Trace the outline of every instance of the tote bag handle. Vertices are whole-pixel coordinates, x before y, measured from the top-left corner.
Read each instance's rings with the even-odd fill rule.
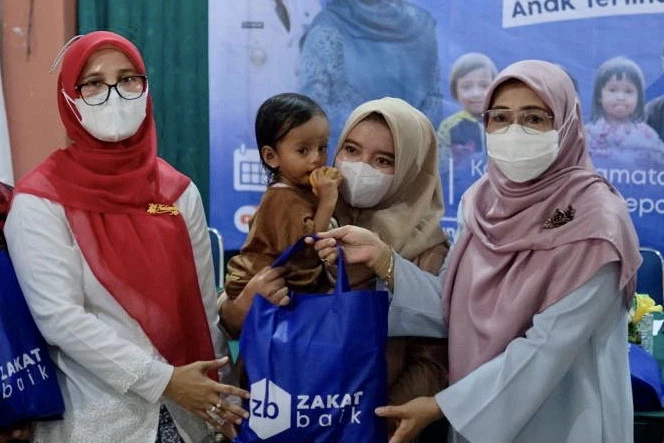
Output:
[[[343,251],[340,245],[337,243],[337,251],[338,255],[337,262],[337,276],[335,286],[335,293],[350,292],[350,287],[348,277],[345,266]],[[299,253],[304,247],[311,247],[304,242],[305,238],[310,237],[317,241],[318,238],[315,234],[310,236],[306,236],[300,239],[288,248],[272,263],[271,267],[279,267],[285,265],[294,255]]]

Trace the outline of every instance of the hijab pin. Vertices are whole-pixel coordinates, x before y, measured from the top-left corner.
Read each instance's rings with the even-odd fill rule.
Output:
[[[147,213],[153,215],[165,214],[169,214],[174,216],[179,214],[180,212],[177,206],[158,203],[149,203]]]
[[[61,60],[64,56],[68,48],[77,40],[83,37],[83,35],[77,35],[68,40],[59,52],[53,62],[49,70],[49,73],[53,73],[59,64]]]
[[[564,225],[573,220],[575,216],[575,210],[571,204],[567,208],[563,210],[556,208],[552,216],[547,219],[543,226],[544,229],[551,229],[559,227]]]

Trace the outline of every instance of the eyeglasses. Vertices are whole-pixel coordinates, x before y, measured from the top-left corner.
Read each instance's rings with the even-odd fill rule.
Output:
[[[114,88],[120,97],[126,100],[132,100],[140,98],[146,90],[147,84],[147,76],[143,75],[131,75],[120,79],[116,84],[109,84],[95,80],[78,85],[75,88],[79,93],[85,103],[92,106],[101,105],[105,103],[110,96],[111,89]]]
[[[487,133],[504,133],[511,124],[515,123],[521,126],[526,133],[532,134],[549,131],[554,128],[552,124],[553,116],[549,113],[540,109],[524,109],[520,110],[500,109],[486,110],[482,115],[485,127]]]

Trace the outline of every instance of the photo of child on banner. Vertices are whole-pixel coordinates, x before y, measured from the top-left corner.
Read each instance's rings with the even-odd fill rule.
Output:
[[[590,154],[595,161],[610,160],[617,166],[640,168],[654,167],[660,169],[664,164],[664,144],[655,131],[645,121],[644,77],[640,67],[633,61],[624,57],[615,57],[604,62],[598,70],[595,80],[591,116],[591,121],[586,124]]]
[[[451,67],[449,90],[452,96],[464,108],[446,118],[440,123],[437,132],[440,173],[445,193],[446,213],[453,218],[456,214],[457,207],[462,195],[470,185],[484,174],[486,166],[486,151],[484,129],[481,115],[485,97],[490,85],[497,73],[497,69],[493,61],[486,55],[479,53],[467,53],[458,58]]]
[[[664,180],[664,144],[654,129],[645,122],[645,85],[643,71],[634,61],[624,57],[615,57],[603,62],[596,73],[593,91],[590,122],[586,123],[586,132],[590,156],[597,171],[615,186],[623,194],[640,237],[641,244],[645,246],[655,246],[664,244],[664,236],[659,228],[664,210],[664,200],[658,200],[652,197],[661,195],[661,186]]]

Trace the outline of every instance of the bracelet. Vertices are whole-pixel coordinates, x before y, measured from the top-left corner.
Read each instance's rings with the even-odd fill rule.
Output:
[[[393,273],[394,264],[393,249],[390,247],[388,251],[387,250],[388,254],[383,261],[380,266],[376,268],[376,273],[385,283],[387,287],[391,286]]]
[[[390,256],[389,254],[390,260],[388,269],[383,279],[383,280],[388,288],[392,287],[392,283],[394,264],[394,258],[392,249],[390,247]]]

